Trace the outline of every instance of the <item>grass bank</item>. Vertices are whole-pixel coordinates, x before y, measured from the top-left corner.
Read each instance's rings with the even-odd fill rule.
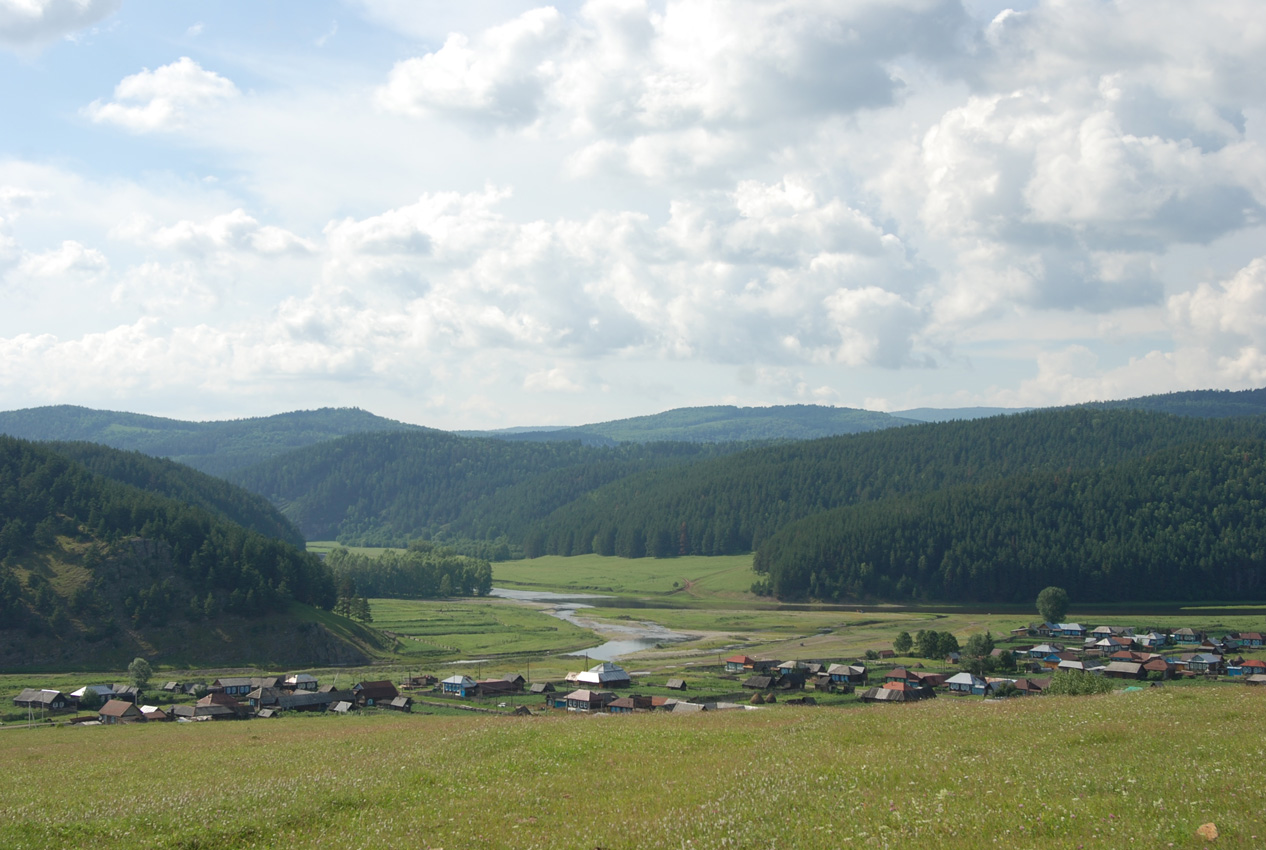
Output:
[[[0,733],[0,845],[11,848],[107,844],[168,848],[383,846],[503,848],[782,847],[1084,848],[1209,846],[1194,835],[1200,823],[1216,822],[1222,848],[1260,848],[1266,838],[1266,786],[1257,781],[1266,731],[1266,692],[1247,688],[1167,689],[1085,698],[1028,698],[996,703],[948,698],[911,705],[874,705],[847,711],[792,707],[687,716],[415,717],[404,716],[308,717],[241,723],[23,730]],[[95,781],[82,773],[89,764],[110,764],[110,782]]]

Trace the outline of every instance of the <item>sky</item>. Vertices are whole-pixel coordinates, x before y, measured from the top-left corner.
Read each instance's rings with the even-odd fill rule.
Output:
[[[453,3],[430,0],[0,0],[0,410],[64,403],[190,419],[228,419],[327,406],[358,407],[403,421],[450,429],[590,423],[696,405],[820,404],[891,411],[917,407],[1044,406],[1185,390],[1266,387],[1266,5],[1259,0],[657,0]]]

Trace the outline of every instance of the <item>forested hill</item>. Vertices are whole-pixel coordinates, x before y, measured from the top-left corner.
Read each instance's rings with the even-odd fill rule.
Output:
[[[1025,413],[981,420],[919,425],[866,434],[775,446],[646,473],[616,481],[553,513],[524,542],[529,554],[582,554],[590,551],[621,555],[727,554],[750,551],[791,521],[846,505],[1035,472],[1084,470],[1143,456],[1168,448],[1223,437],[1261,437],[1266,431],[1266,418],[1200,419],[1137,411],[1076,408]]]
[[[305,545],[303,534],[267,499],[224,480],[169,460],[86,442],[51,442],[42,445],[81,464],[96,475],[204,509],[260,534],[281,540],[301,548]]]
[[[921,495],[889,498],[821,513],[783,528],[761,545],[756,557],[757,570],[768,574],[764,590],[782,598],[811,598],[836,601],[870,597],[964,601],[1025,602],[1049,584],[1075,589],[1078,601],[1266,599],[1266,441],[1241,436],[1182,445],[1145,457],[1090,470],[1033,473]]]
[[[642,443],[664,441],[719,443],[815,439],[821,437],[860,433],[911,424],[913,420],[873,411],[812,405],[789,405],[764,407],[715,406],[682,408],[656,414],[556,430],[516,429],[499,432],[462,432],[469,436],[485,436],[514,441],[578,441],[592,445],[612,445],[624,442]]]
[[[216,476],[260,462],[293,449],[356,433],[418,429],[414,426],[383,418],[355,408],[330,408],[227,421],[190,422],[131,413],[94,410],[82,407],[64,405],[0,412],[0,433],[31,440],[87,441],[174,460]]]
[[[14,653],[39,660],[53,647],[77,664],[128,642],[180,651],[179,642],[146,641],[147,630],[186,626],[181,641],[202,629],[199,623],[213,623],[221,649],[233,655],[227,619],[268,616],[272,625],[292,624],[295,603],[329,609],[336,600],[332,575],[318,558],[289,544],[246,529],[208,511],[91,473],[86,467],[42,445],[0,435],[0,589],[0,648],[7,667],[20,664]],[[299,632],[285,632],[278,639],[298,642]],[[298,644],[277,651],[302,649]]]
[[[1240,391],[1214,390],[1189,391],[1147,396],[1124,400],[1092,403],[1083,406],[1100,409],[1129,409],[1171,413],[1186,416],[1218,418],[1266,415],[1266,388]]]
[[[524,443],[461,437],[447,432],[425,431],[355,435],[290,453],[230,476],[233,481],[273,500],[309,539],[337,539],[348,544],[402,545],[409,540],[442,532],[450,536],[487,540],[504,536],[515,542],[552,510],[610,482],[649,469],[688,463],[738,449],[734,447],[669,443],[592,448],[576,442]]]

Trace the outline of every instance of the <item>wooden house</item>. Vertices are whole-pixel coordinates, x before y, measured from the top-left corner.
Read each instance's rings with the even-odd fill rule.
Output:
[[[610,713],[631,713],[635,711],[649,711],[652,707],[652,701],[650,697],[645,697],[637,695],[632,695],[613,700],[606,705],[606,710]]]
[[[750,677],[744,681],[742,687],[750,689],[763,690],[768,689],[773,687],[775,683],[775,678],[769,675],[762,674]]]
[[[300,673],[287,676],[282,683],[284,689],[292,691],[316,691],[319,686],[318,679],[307,673]]]
[[[967,672],[961,672],[949,678],[945,683],[946,687],[953,693],[965,695],[984,695],[988,686],[986,680]]]
[[[454,675],[441,681],[441,687],[444,694],[465,698],[473,696],[477,693],[477,683],[472,679],[463,675]]]
[[[1172,639],[1174,643],[1181,645],[1197,645],[1201,643],[1206,635],[1196,632],[1190,628],[1182,628],[1172,632]]]
[[[601,711],[609,703],[616,699],[615,694],[584,689],[578,689],[566,695],[565,702],[567,710],[579,712]]]
[[[167,722],[175,719],[157,706],[149,705],[144,705],[139,708],[147,723],[148,722]]]
[[[110,725],[145,722],[145,717],[138,706],[132,702],[112,699],[98,710],[98,719],[102,724]]]
[[[1208,653],[1198,653],[1187,659],[1186,668],[1189,672],[1195,673],[1214,674],[1221,672],[1222,668],[1222,660],[1219,656]]]
[[[1104,670],[1103,675],[1108,678],[1137,680],[1146,678],[1147,673],[1143,664],[1133,661],[1116,660],[1108,664]]]
[[[628,673],[621,667],[611,662],[604,661],[577,676],[577,682],[581,684],[596,685],[603,687],[623,687],[631,684],[631,679]]]
[[[756,660],[746,655],[738,654],[725,659],[724,663],[726,672],[733,673],[740,673],[746,670],[755,668]]]
[[[535,683],[531,685],[529,691],[533,694],[540,694],[553,693],[557,690],[552,683],[546,682],[544,683]]]
[[[391,710],[409,713],[412,711],[413,701],[411,697],[405,696],[398,696],[388,702],[381,704],[381,707]]]
[[[389,702],[400,695],[393,682],[386,680],[378,680],[357,683],[352,689],[357,704],[362,707],[373,706],[383,702]]]
[[[350,690],[336,691],[320,691],[315,692],[297,691],[280,694],[275,708],[282,711],[315,712],[322,712],[327,710],[329,705],[341,701],[355,701],[355,696]]]
[[[668,680],[666,684],[666,688],[674,690],[683,691],[687,689],[687,682],[683,679],[676,678]]]
[[[13,701],[15,706],[51,713],[65,711],[71,709],[71,701],[66,695],[59,691],[50,689],[28,689],[23,690]]]
[[[832,683],[841,684],[866,684],[868,680],[868,671],[864,665],[855,665],[833,664],[827,668],[827,673]]]

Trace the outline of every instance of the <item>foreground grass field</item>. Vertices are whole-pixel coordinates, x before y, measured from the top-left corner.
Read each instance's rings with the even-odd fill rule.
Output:
[[[1017,699],[998,703],[947,698],[910,705],[877,705],[850,710],[780,707],[768,710],[679,716],[421,717],[386,715],[210,724],[17,730],[0,733],[0,847],[13,848],[108,845],[171,848],[383,846],[505,848],[779,847],[1092,848],[1208,846],[1194,833],[1206,821],[1219,827],[1218,847],[1259,848],[1266,842],[1266,786],[1259,780],[1266,738],[1266,692],[1248,688],[1164,689],[1098,697]],[[93,765],[108,766],[108,782]]]

